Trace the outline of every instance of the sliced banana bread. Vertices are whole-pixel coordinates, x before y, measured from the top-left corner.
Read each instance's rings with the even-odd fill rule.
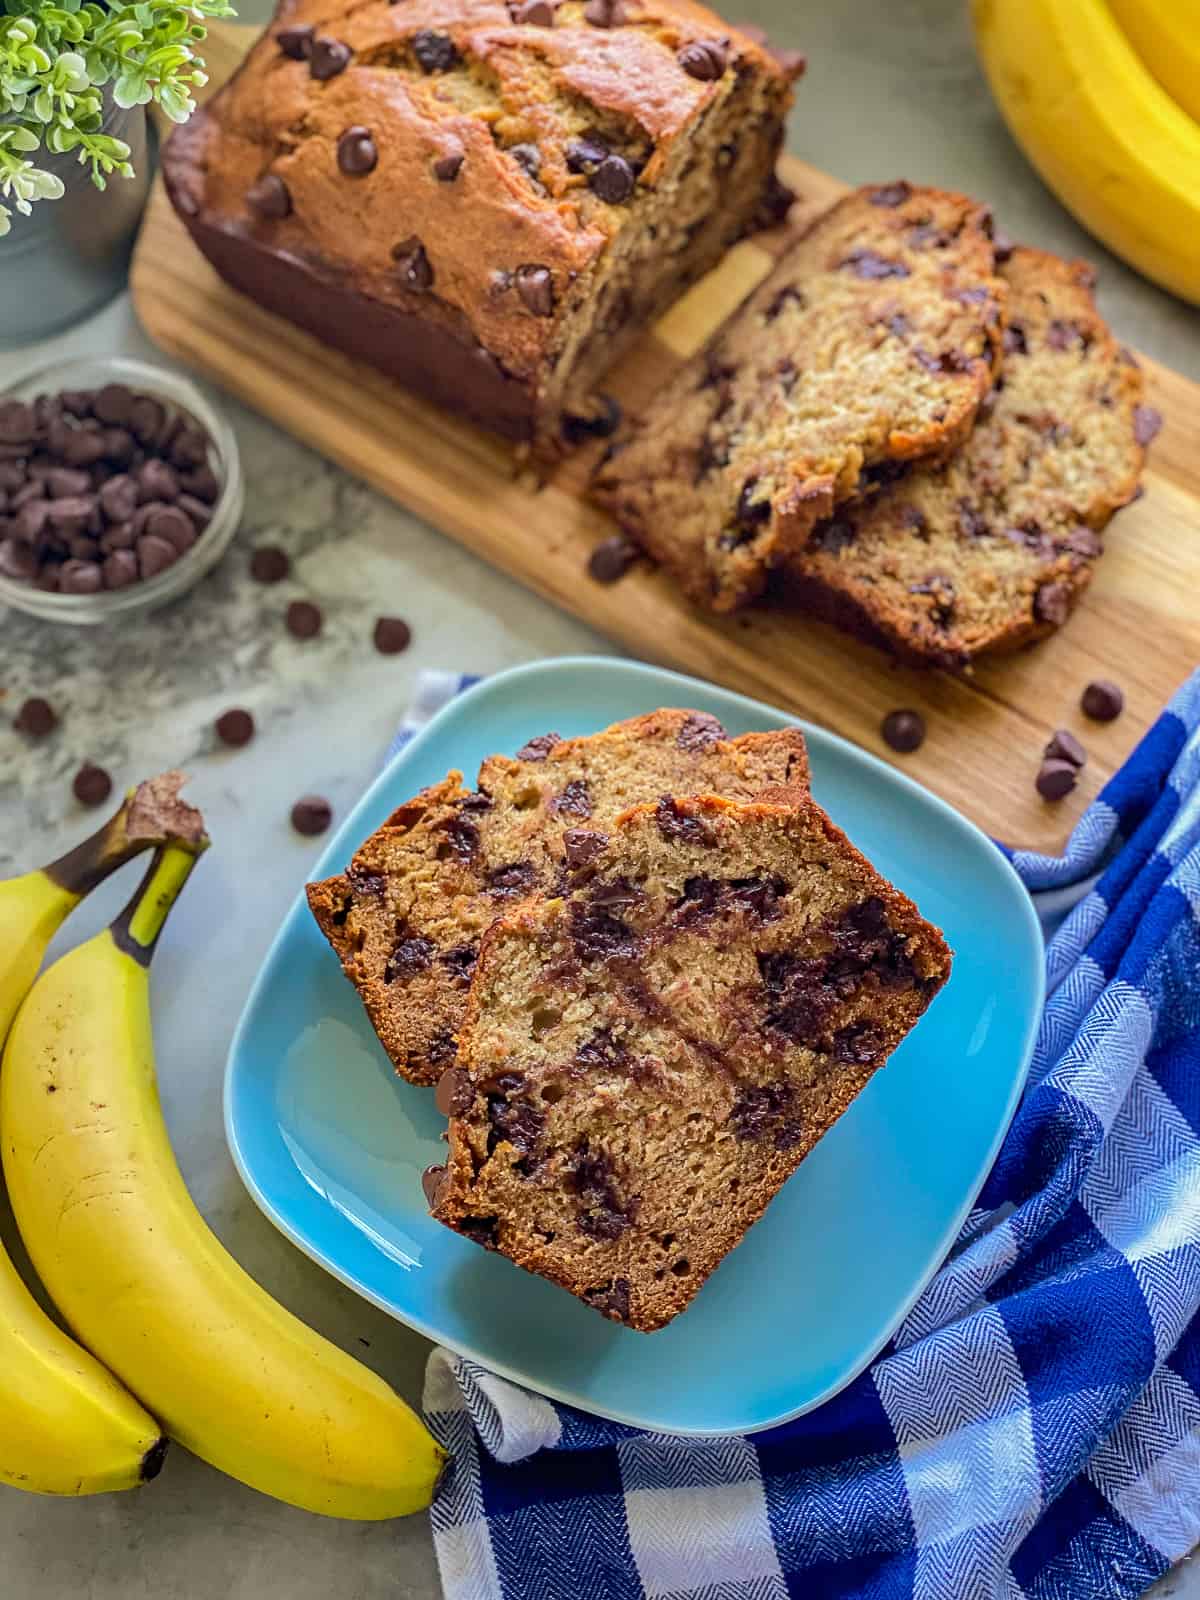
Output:
[[[1051,632],[1065,621],[1086,587],[1103,546],[1100,533],[1114,512],[1134,497],[1147,443],[1157,429],[1158,415],[1142,404],[1142,376],[1131,356],[1120,348],[1094,307],[1090,266],[1021,247],[1001,269],[1009,290],[1004,364],[976,426],[961,450],[942,467],[917,466],[869,502],[844,508],[815,530],[805,550],[789,561],[790,589],[805,607],[916,662],[956,668],[985,653],[1011,650]]]
[[[894,183],[855,191],[820,218],[704,350],[663,387],[627,439],[620,439],[593,479],[593,494],[654,557],[670,569],[692,600],[724,612],[752,598],[762,589],[769,569],[803,548],[814,525],[841,503],[879,487],[903,462],[946,455],[964,440],[989,385],[1000,350],[1005,290],[995,271],[988,209],[956,194]]]
[[[438,1220],[566,1288],[614,1320],[650,1332],[674,1318],[916,1022],[949,974],[951,956],[942,938],[803,793],[781,789],[750,803],[666,796],[595,832],[591,855],[570,871],[566,896],[529,902],[493,926],[483,941],[456,1066],[439,1083],[439,1105],[450,1117],[448,1163],[425,1174],[426,1195]]]
[[[686,710],[662,710],[615,725],[593,736],[562,740],[552,733],[533,740],[514,758],[492,757],[480,769],[477,790],[468,791],[456,772],[398,809],[357,851],[347,873],[307,887],[309,907],[360,994],[380,1040],[401,1074],[412,1082],[432,1084],[455,1055],[455,1044],[481,936],[494,920],[529,895],[554,888],[566,863],[584,860],[604,827],[629,806],[671,792],[713,792],[746,799],[780,783],[807,787],[808,771],[803,736],[795,729],[730,738],[712,715]]]

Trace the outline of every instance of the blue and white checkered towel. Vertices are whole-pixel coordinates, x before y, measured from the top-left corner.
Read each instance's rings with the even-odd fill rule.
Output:
[[[1135,1597],[1200,1541],[1200,672],[1184,687],[1076,828],[1063,858],[1010,852],[1022,880],[1060,916],[1063,889],[1099,876],[1048,943],[1048,998],[1027,1090],[1001,1154],[955,1249],[877,1363],[831,1402],[795,1422],[743,1439],[686,1440],[637,1432],[537,1398],[440,1349],[431,1355],[424,1403],[430,1425],[457,1463],[431,1514],[446,1600],[993,1600]],[[463,684],[446,674],[421,715]]]

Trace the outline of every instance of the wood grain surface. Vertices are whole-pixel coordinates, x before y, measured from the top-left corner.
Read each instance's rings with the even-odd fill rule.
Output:
[[[689,608],[666,577],[640,563],[615,586],[600,586],[585,575],[588,553],[613,530],[605,515],[581,499],[582,484],[600,446],[589,447],[542,484],[519,466],[511,448],[413,397],[390,380],[339,355],[226,287],[190,243],[157,181],[131,268],[132,298],[147,332],[160,346],[472,550],[641,657],[669,665],[779,705],[893,760],[997,837],[1043,849],[1059,849],[1072,824],[1200,658],[1200,387],[1147,359],[1148,401],[1163,410],[1165,426],[1151,453],[1144,498],[1113,521],[1091,590],[1070,623],[1056,636],[1019,656],[980,666],[969,678],[900,668],[877,651],[793,613],[765,607],[720,620]],[[733,309],[807,220],[845,189],[831,176],[787,158],[782,171],[801,194],[786,230],[740,245],[648,334],[605,385],[630,410]],[[1059,725],[1077,731],[1090,753],[1078,790],[1057,806],[1041,801],[1032,787],[1043,743]],[[928,739],[915,755],[894,758],[878,736],[883,714],[901,705],[919,708],[928,722]],[[1079,692],[1094,677],[1114,678],[1126,689],[1127,711],[1107,727],[1091,723],[1079,711]],[[213,85],[222,81],[255,37],[255,29],[214,25],[207,52]],[[881,177],[894,175],[881,151]]]

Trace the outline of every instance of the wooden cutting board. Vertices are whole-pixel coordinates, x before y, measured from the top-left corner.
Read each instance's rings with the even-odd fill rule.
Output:
[[[494,564],[636,653],[790,709],[886,757],[936,791],[994,835],[1037,848],[1058,849],[1077,817],[1200,658],[1200,387],[1147,359],[1148,401],[1161,409],[1167,422],[1152,452],[1145,497],[1115,520],[1093,584],[1079,611],[1060,634],[1018,657],[982,666],[968,679],[898,668],[872,649],[795,614],[761,608],[720,621],[688,607],[665,576],[639,565],[615,586],[603,587],[586,576],[587,554],[612,529],[604,514],[582,501],[581,488],[599,445],[580,453],[540,487],[504,444],[418,400],[381,375],[346,359],[225,287],[192,245],[157,181],[130,273],[134,303],[149,335],[168,351]],[[605,385],[630,409],[699,344],[761,278],[795,232],[846,187],[828,175],[789,159],[783,173],[801,195],[788,230],[742,244],[656,326]],[[1032,784],[1043,745],[1058,725],[1075,729],[1090,752],[1083,779],[1073,796],[1054,807],[1038,799]],[[884,713],[899,706],[917,706],[926,717],[930,734],[918,754],[895,758],[877,731]],[[1081,689],[1095,676],[1116,679],[1126,690],[1127,710],[1114,725],[1090,724],[1077,708]],[[207,52],[213,86],[224,80],[257,35],[254,29],[220,23],[211,29]]]

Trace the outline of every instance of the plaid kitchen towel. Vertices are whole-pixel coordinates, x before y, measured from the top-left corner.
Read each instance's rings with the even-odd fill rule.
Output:
[[[1062,858],[1006,851],[1024,882],[1060,921],[1063,890],[1076,885],[1076,903],[1047,944],[1048,997],[1026,1093],[999,1158],[954,1250],[875,1365],[832,1401],[795,1422],[746,1438],[683,1439],[646,1434],[550,1403],[440,1349],[430,1357],[425,1403],[429,1423],[456,1463],[432,1510],[433,1529],[447,1600],[977,1600],[1078,1600],[1136,1596],[1200,1541],[1200,672],[1187,683],[1076,827]]]

